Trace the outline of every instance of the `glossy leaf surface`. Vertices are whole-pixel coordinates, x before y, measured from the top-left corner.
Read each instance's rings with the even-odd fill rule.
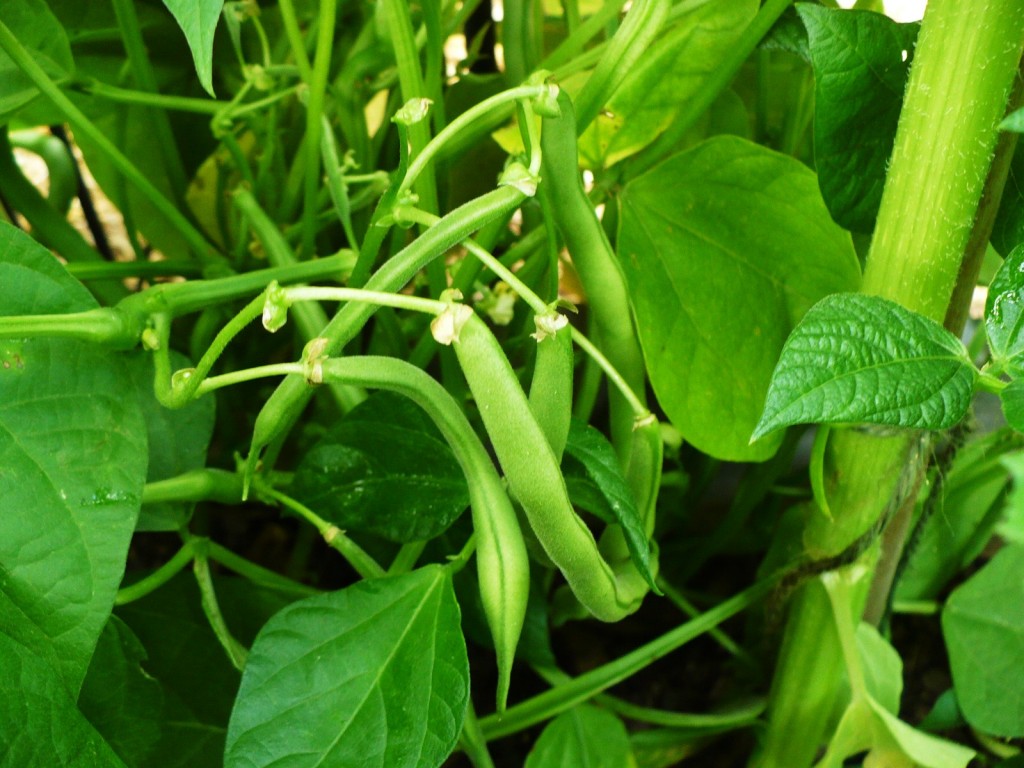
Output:
[[[848,229],[865,232],[872,231],[880,202],[889,158],[891,154],[918,25],[897,23],[877,12],[838,10],[802,2],[796,7],[807,29],[810,54],[815,76],[814,155],[822,194],[834,219]]]
[[[395,542],[425,540],[442,533],[468,507],[469,499],[465,477],[451,450],[428,416],[407,398],[388,392],[378,392],[350,412],[307,452],[297,469],[291,493],[326,519],[347,530],[371,532]]]
[[[1024,656],[1024,613],[1020,610],[1024,602],[1024,546],[1018,544],[1003,549],[984,567],[950,595],[942,614],[942,625],[947,647],[956,695],[965,719],[974,727],[992,735],[1011,738],[1024,736],[1024,689],[1020,684],[1020,661]]]
[[[970,406],[977,374],[961,342],[935,322],[885,299],[857,294],[844,294],[827,297],[810,310],[787,341],[772,379],[763,416],[754,433],[755,439],[781,427],[802,423],[853,424],[865,423],[930,430],[949,428],[961,420]]]
[[[18,614],[2,617],[8,622],[33,624],[54,643],[68,687],[76,692],[85,674],[93,649],[107,618],[123,573],[128,545],[137,516],[146,469],[146,431],[119,356],[84,343],[58,339],[35,339],[24,341],[0,341],[0,566],[5,575],[1,588]],[[48,251],[19,231],[5,224],[0,225],[0,314],[49,314],[88,309],[96,305],[82,286],[70,277]]]
[[[599,431],[588,425],[573,421],[571,425],[566,449],[567,461],[578,466],[582,474],[605,503],[614,523],[621,525],[634,565],[655,590],[653,575],[650,570],[650,548],[634,500],[623,476],[613,446]]]
[[[588,705],[580,705],[562,714],[545,727],[526,760],[525,768],[560,768],[567,765],[576,768],[627,768],[633,763],[629,740],[624,724],[613,713]]]
[[[762,461],[774,454],[781,436],[751,445],[748,440],[763,408],[772,370],[788,333],[815,301],[830,293],[857,289],[860,269],[848,234],[833,223],[821,199],[814,175],[795,160],[735,137],[716,137],[670,159],[628,184],[623,192],[618,252],[632,292],[642,347],[657,399],[674,426],[697,448],[720,459]]]
[[[252,646],[228,730],[225,765],[229,768],[274,764],[328,768],[437,768],[451,752],[460,734],[468,700],[469,684],[468,660],[449,571],[439,566],[428,566],[401,576],[364,581],[343,590],[301,600],[280,611],[263,629]]]

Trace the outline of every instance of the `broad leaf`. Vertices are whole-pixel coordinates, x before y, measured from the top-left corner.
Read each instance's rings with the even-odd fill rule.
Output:
[[[225,0],[163,0],[164,4],[174,16],[186,38],[191,50],[197,74],[203,87],[211,96],[215,96],[212,83],[213,55],[213,47],[216,28]]]
[[[854,294],[828,296],[810,310],[787,341],[773,376],[763,416],[752,436],[754,440],[779,428],[800,423],[853,424],[864,423],[922,429],[945,429],[961,421],[970,405],[977,373],[960,341],[936,322],[879,297]]]
[[[468,507],[469,499],[465,477],[450,448],[428,416],[407,398],[388,392],[378,392],[352,410],[307,452],[297,468],[291,493],[321,516],[346,530],[369,532],[397,542],[426,540],[439,535]]]
[[[286,763],[295,768],[438,767],[452,751],[459,736],[468,701],[469,681],[468,661],[449,570],[438,566],[428,566],[400,576],[364,581],[340,591],[302,600],[280,611],[261,631],[251,650],[228,730],[225,764],[228,768]]]
[[[993,366],[1016,375],[1024,374],[1024,245],[1014,249],[1005,259],[990,284],[986,304],[985,326],[992,357]]]
[[[54,338],[0,343],[0,567],[5,575],[1,588],[19,615],[8,619],[34,623],[54,644],[69,688],[77,692],[120,583],[146,473],[146,439],[142,417],[118,356],[83,343]],[[90,308],[95,303],[46,250],[12,226],[0,224],[0,314],[59,313]]]
[[[1005,547],[988,564],[950,595],[942,614],[942,627],[948,650],[955,691],[964,717],[972,726],[992,735],[1013,738],[1024,736],[1024,688],[1020,684],[1021,660],[1024,656],[1024,570],[1024,545]]]
[[[130,628],[112,615],[103,631],[93,657],[78,700],[79,707],[92,724],[125,763],[132,766],[147,764],[147,758],[151,759],[161,734],[161,723],[163,716],[163,694],[159,683],[144,672],[141,665],[146,660],[146,651]]]
[[[889,158],[891,154],[918,25],[897,23],[877,12],[830,9],[810,4],[799,4],[797,9],[807,29],[810,53],[815,75],[814,150],[815,164],[823,197],[834,219],[847,229],[864,232],[872,231],[880,202]]]
[[[68,76],[74,69],[70,44],[62,26],[49,9],[45,0],[4,0],[0,9],[0,19],[11,31],[32,56],[33,60],[53,79],[60,80]],[[7,121],[14,113],[39,95],[38,89],[5,52],[0,48],[0,125]]]
[[[209,396],[200,398],[179,409],[167,409],[157,401],[154,392],[154,369],[151,355],[139,353],[127,356],[126,361],[129,375],[146,423],[149,451],[147,482],[153,482],[174,477],[205,466],[207,449],[213,432],[215,417],[215,399]],[[136,528],[139,531],[162,531],[177,530],[189,520],[194,504],[180,502],[143,505]],[[171,365],[174,370],[191,367],[192,363],[184,356],[171,350]]]
[[[199,592],[191,573],[183,572],[156,591],[139,600],[117,608],[116,613],[132,630],[144,647],[148,658],[141,664],[146,672],[160,682],[165,700],[160,742],[139,768],[222,768],[224,743],[230,712],[240,681],[240,675],[229,663],[203,612]],[[235,577],[214,577],[214,584],[226,622],[240,642],[247,645],[270,617],[290,602],[290,598]]]
[[[578,465],[585,477],[604,501],[612,517],[611,522],[621,526],[633,563],[655,591],[658,591],[650,567],[650,546],[632,494],[622,474],[614,449],[608,440],[596,429],[588,425],[572,421],[566,447],[567,463]]]
[[[727,3],[698,0],[688,4],[676,17],[672,30],[652,45],[630,70],[602,114],[598,116],[581,141],[591,147],[598,147],[604,164],[609,166],[638,151],[654,140],[669,126],[684,107],[706,86],[709,79],[732,53],[737,40],[757,11],[758,3],[751,0],[733,0]]]
[[[537,740],[525,763],[525,768],[562,768],[569,766],[576,768],[627,768],[634,764],[628,734],[622,721],[612,713],[589,705],[580,705],[564,713],[547,725]]]
[[[705,453],[726,460],[763,461],[776,452],[782,436],[750,446],[749,437],[763,409],[771,373],[787,335],[811,305],[828,293],[855,290],[859,284],[859,266],[848,234],[834,224],[822,202],[814,175],[798,161],[737,138],[716,137],[672,158],[627,185],[621,197],[622,208],[618,250],[631,290],[645,359],[659,403],[686,440]]]
[[[1008,542],[1015,544],[1024,544],[1024,453],[1019,452],[1002,457],[1001,464],[1011,475],[1013,484],[1012,491],[1007,495],[1003,517],[998,526],[998,531],[1001,537]]]
[[[31,648],[24,645],[4,633],[0,633],[0,714],[0,741],[3,765],[15,767],[67,766],[77,768],[124,768],[124,764],[76,707],[74,697],[63,680],[60,670],[48,663]]]

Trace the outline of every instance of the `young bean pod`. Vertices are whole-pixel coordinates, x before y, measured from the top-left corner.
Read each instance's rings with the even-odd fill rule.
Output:
[[[645,390],[645,365],[632,321],[632,310],[626,280],[613,250],[582,185],[577,162],[577,134],[572,102],[563,89],[558,95],[559,117],[545,117],[542,124],[543,184],[547,186],[557,226],[567,246],[586,293],[592,299],[590,305],[597,345],[642,400]],[[635,412],[616,390],[609,394],[613,443],[623,464],[628,456]]]
[[[542,318],[538,317],[537,350],[529,396],[530,409],[545,435],[555,457],[560,462],[569,434],[572,411],[573,383],[573,351],[571,329],[564,321],[564,316],[554,313],[548,316],[550,323],[559,324],[555,318],[562,318],[561,327],[554,327],[550,330],[544,330]]]
[[[515,653],[524,622],[529,591],[529,561],[516,513],[488,454],[457,403],[443,387],[423,371],[404,361],[393,358],[367,357],[325,359],[319,362],[319,370],[324,380],[393,391],[408,397],[422,407],[435,423],[450,446],[466,477],[470,495],[471,511],[476,539],[476,554],[479,588],[485,614],[495,645],[499,675],[497,706],[499,712],[504,712]]]
[[[545,434],[531,411],[526,395],[497,340],[477,315],[471,314],[465,318],[453,345],[511,491],[522,507],[532,528],[551,560],[562,572],[575,596],[597,618],[604,621],[616,621],[636,610],[640,601],[631,585],[632,577],[620,581],[602,558],[592,534],[573,509],[558,462]]]

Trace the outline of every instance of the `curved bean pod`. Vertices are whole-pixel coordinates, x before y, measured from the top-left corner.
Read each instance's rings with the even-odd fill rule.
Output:
[[[523,508],[531,527],[551,560],[563,573],[573,593],[584,607],[602,621],[617,621],[637,609],[640,603],[631,585],[632,575],[621,582],[601,556],[592,533],[573,510],[558,462],[545,434],[530,409],[529,402],[505,354],[493,335],[478,316],[474,314],[466,319],[453,345],[511,491]]]
[[[529,589],[529,561],[515,510],[488,454],[457,403],[444,387],[419,368],[396,358],[365,356],[361,357],[326,359],[320,364],[324,380],[390,390],[406,396],[419,405],[433,420],[450,446],[466,477],[469,489],[474,530],[476,535],[476,555],[480,593],[486,618],[495,645],[499,674],[496,709],[503,713],[507,698],[513,661],[525,618]]]
[[[572,412],[573,384],[573,350],[571,328],[567,326],[557,330],[554,334],[539,339],[529,395],[529,407],[545,435],[555,457],[559,462],[567,442]]]

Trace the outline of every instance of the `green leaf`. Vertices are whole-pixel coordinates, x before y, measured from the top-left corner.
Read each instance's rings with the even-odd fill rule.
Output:
[[[145,482],[153,482],[174,477],[205,466],[207,449],[212,436],[215,419],[215,397],[202,397],[179,409],[167,409],[157,401],[154,392],[154,368],[151,354],[140,353],[126,356],[128,373],[146,423],[149,451],[148,470]],[[170,531],[180,529],[190,518],[194,504],[181,502],[143,505],[136,528],[137,531]],[[191,367],[192,361],[171,349],[171,365],[173,370]]]
[[[990,284],[986,301],[985,326],[992,357],[992,365],[999,371],[1006,371],[1017,377],[1024,373],[1024,246],[1016,248],[1008,254]]]
[[[998,128],[1003,131],[1019,133],[1024,133],[1024,108],[1016,110],[1009,115],[999,124]]]
[[[754,440],[779,428],[801,423],[854,424],[864,423],[933,430],[948,428],[959,422],[970,408],[977,372],[960,341],[936,322],[879,297],[856,294],[837,294],[823,299],[809,311],[787,341],[773,375],[763,415],[752,436]]]
[[[1004,547],[984,568],[951,593],[942,614],[942,628],[948,650],[955,691],[962,712],[968,723],[982,731],[999,737],[1014,738],[1024,736],[1024,688],[1020,684],[1021,660],[1024,656],[1024,570],[1024,545]]]
[[[909,758],[913,765],[922,768],[965,768],[976,755],[974,751],[955,743],[939,738],[916,729],[904,722],[873,700],[868,699],[876,717],[875,753],[877,764],[884,765],[891,764],[886,756],[897,755]]]
[[[903,685],[902,680],[903,667],[901,658],[895,649],[872,625],[862,622],[856,627],[856,640],[865,680],[866,689],[880,706],[891,713],[898,714]]]
[[[1018,452],[1013,454],[1002,456],[1000,463],[1001,467],[1009,471],[1013,484],[1011,492],[1007,495],[1003,517],[998,526],[998,531],[1001,537],[1008,542],[1016,544],[1024,544],[1024,453]]]
[[[815,75],[814,154],[822,195],[835,221],[853,231],[872,232],[879,207],[888,163],[894,143],[896,128],[918,28],[918,24],[899,24],[878,12],[830,9],[810,4],[798,4],[797,10],[807,29],[810,53]]]
[[[213,49],[216,28],[225,0],[163,0],[164,4],[173,15],[185,36],[191,50],[197,74],[202,85],[211,97],[215,97],[212,83]]]
[[[31,648],[0,632],[0,715],[0,744],[3,748],[2,757],[4,766],[34,768],[65,766],[72,768],[124,768],[124,764],[76,707],[74,697],[67,687],[59,670],[47,662]]]
[[[635,153],[656,139],[707,84],[708,80],[732,53],[737,40],[757,12],[758,3],[751,0],[733,0],[727,3],[699,0],[690,3],[676,15],[672,30],[656,41],[630,70],[605,109],[581,140],[591,147],[600,147],[603,165],[610,166]],[[586,134],[599,134],[595,139]]]
[[[222,768],[225,736],[231,709],[240,681],[240,675],[229,663],[203,612],[199,592],[192,573],[183,572],[156,591],[139,600],[117,608],[116,613],[132,630],[144,647],[148,657],[142,665],[147,673],[159,681],[164,693],[165,705],[160,742],[139,768]],[[226,622],[240,642],[247,645],[271,616],[290,602],[289,598],[236,577],[214,576],[214,584]]]
[[[991,244],[1001,254],[1005,256],[1018,246],[1024,243],[1024,143],[1018,141],[1012,160],[992,231]]]
[[[465,477],[449,446],[426,414],[407,398],[388,392],[378,392],[352,410],[309,450],[298,466],[291,489],[293,495],[324,518],[346,530],[373,533],[395,542],[421,541],[435,537],[448,528],[469,505],[469,497]]]
[[[999,394],[1004,416],[1008,425],[1018,432],[1024,432],[1024,379],[1016,379],[1008,384]]]
[[[71,48],[65,31],[44,0],[4,0],[0,14],[0,19],[29,52],[36,63],[52,78],[59,81],[69,76],[74,70]],[[5,52],[0,49],[0,125],[4,124],[12,115],[39,95],[38,89]]]
[[[631,289],[644,355],[658,401],[673,425],[698,449],[717,458],[733,461],[764,461],[780,446],[781,436],[750,446],[749,437],[761,414],[772,370],[788,333],[813,303],[831,292],[855,290],[859,284],[859,267],[849,236],[831,221],[812,173],[798,161],[735,137],[716,137],[670,159],[628,184],[623,192],[618,252]]]
[[[586,424],[572,421],[565,451],[570,464],[574,461],[582,468],[582,472],[602,497],[613,517],[611,522],[621,526],[633,563],[653,589],[658,592],[650,566],[650,546],[632,494],[622,474],[615,451],[610,442],[596,429]]]
[[[305,599],[282,610],[266,624],[252,647],[229,726],[225,759],[226,768],[276,764],[330,768],[439,766],[452,751],[460,733],[468,701],[469,681],[468,659],[449,570],[433,565],[399,576],[360,582],[344,590]]]
[[[132,766],[141,765],[151,756],[160,737],[163,712],[163,695],[160,685],[141,668],[147,653],[127,624],[112,616],[105,627],[92,660],[78,700],[79,707],[92,724],[103,736],[123,761]]]
[[[0,588],[7,598],[3,618],[34,623],[54,645],[69,688],[78,690],[120,584],[146,471],[145,427],[119,356],[82,343],[54,338],[0,343],[0,516],[0,567],[5,577]],[[58,313],[89,308],[96,305],[80,285],[65,273],[51,254],[25,234],[5,224],[0,226],[0,313]]]
[[[895,591],[895,600],[936,600],[952,578],[979,555],[988,541],[999,519],[1008,482],[1006,463],[1024,446],[1024,438],[1006,428],[973,440],[959,450],[952,466],[944,478],[942,492],[932,515],[923,523]]]
[[[590,705],[580,705],[562,714],[545,727],[527,758],[524,768],[563,768],[568,765],[577,768],[628,768],[635,765],[627,732],[623,723],[614,714]]]

